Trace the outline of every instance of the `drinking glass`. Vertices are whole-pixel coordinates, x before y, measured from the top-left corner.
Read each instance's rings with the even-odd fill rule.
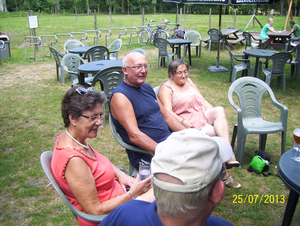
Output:
[[[149,162],[142,160],[141,161],[139,164],[139,172],[141,180],[141,181],[145,179],[150,176],[150,162]]]
[[[298,147],[297,148],[297,155],[294,157],[292,157],[293,160],[297,162],[300,162],[299,150],[300,146],[300,128],[295,128],[294,132],[293,133],[294,140]]]

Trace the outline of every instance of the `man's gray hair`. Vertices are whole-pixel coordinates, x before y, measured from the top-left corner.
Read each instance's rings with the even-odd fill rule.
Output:
[[[197,192],[184,193],[174,192],[167,191],[160,188],[153,184],[155,199],[156,197],[157,208],[160,212],[167,216],[171,217],[176,218],[183,215],[183,214],[187,215],[190,220],[199,216],[199,213],[203,212],[206,207],[205,205],[210,191],[212,188],[212,182],[211,184]],[[159,173],[154,176],[158,179],[164,181],[166,177],[170,177],[169,175]],[[178,183],[180,184],[180,182],[177,178]],[[219,178],[219,174],[218,176],[217,178]]]

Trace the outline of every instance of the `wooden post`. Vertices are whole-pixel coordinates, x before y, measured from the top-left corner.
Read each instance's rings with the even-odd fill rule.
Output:
[[[144,8],[142,8],[142,26],[144,26]]]
[[[210,7],[209,16],[209,29],[211,29],[211,17],[212,9]]]
[[[255,20],[253,18],[253,30],[255,26]],[[254,11],[253,15],[255,15],[256,11],[254,7],[253,8],[253,13]]]
[[[96,31],[97,29],[97,20],[96,11],[94,8],[94,25]]]
[[[234,28],[236,28],[236,8],[235,10],[234,23]]]
[[[182,8],[180,8],[180,27],[182,27]]]
[[[289,5],[289,9],[287,14],[286,21],[284,29],[285,31],[287,29],[287,25],[289,20],[289,17],[291,13],[291,11],[293,0],[291,0]],[[291,18],[292,20],[292,15]]]
[[[271,9],[271,18],[273,18],[274,10],[275,9]]]
[[[176,25],[178,22],[178,2],[176,5]]]

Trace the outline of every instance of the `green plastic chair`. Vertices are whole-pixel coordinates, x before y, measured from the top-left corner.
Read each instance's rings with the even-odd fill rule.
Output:
[[[258,74],[258,78],[260,78],[260,72],[263,71],[264,75],[265,73],[266,78],[265,82],[270,86],[271,81],[271,77],[274,76],[278,77],[278,80],[277,87],[280,87],[280,84],[283,77],[283,92],[285,92],[286,84],[286,76],[284,72],[284,69],[285,65],[287,62],[292,60],[292,57],[290,53],[287,53],[281,52],[270,56],[264,62],[262,61],[259,62]],[[272,68],[262,68],[262,64],[268,65],[269,61],[272,61],[273,63]]]
[[[261,39],[257,39],[254,37],[253,36],[251,33],[247,32],[243,32],[243,35],[246,41],[245,48],[246,51],[247,47],[251,47],[249,48],[254,49],[255,47],[259,47],[261,50],[262,46],[262,41]],[[252,39],[255,41],[257,42],[253,42]]]
[[[79,217],[87,221],[92,222],[100,223],[107,215],[91,215],[80,211],[72,205],[59,186],[52,172],[51,167],[51,163],[53,152],[51,151],[46,151],[41,154],[40,158],[40,162],[45,174],[51,183],[53,187],[62,199],[72,212],[74,214],[75,218]]]
[[[291,61],[288,61],[287,64],[291,64],[291,76],[294,76],[295,73],[295,81],[299,81],[298,80],[300,65],[300,44],[298,44],[290,51],[289,52],[290,54],[295,51],[296,51],[296,56],[295,60]],[[296,71],[295,69],[296,66]]]
[[[78,77],[80,72],[78,70],[78,66],[85,63],[85,62],[80,56],[76,54],[69,53],[65,55],[64,56],[62,60],[62,66],[65,72],[69,73],[71,77],[71,86],[73,86],[79,83]],[[86,77],[85,79],[85,83],[90,85],[92,83],[93,77]]]
[[[218,43],[219,38],[221,43],[222,41],[223,43],[223,51],[224,49],[224,43],[222,39],[221,41],[220,36],[220,34],[218,29],[213,29],[215,28],[211,29],[208,32],[209,37],[210,35],[209,44],[209,51],[211,51],[212,44],[218,44]]]
[[[281,153],[282,155],[285,151],[286,138],[287,128],[288,108],[277,101],[271,88],[263,81],[255,77],[243,77],[234,81],[229,88],[228,95],[229,103],[236,109],[238,114],[237,119],[237,125],[235,125],[231,143],[233,147],[237,134],[237,159],[242,166],[243,161],[246,138],[248,134],[260,134],[259,145],[259,150],[265,150],[265,146],[267,138],[267,134],[281,132]],[[272,122],[264,120],[261,111],[263,94],[268,94],[274,106],[280,110],[281,114],[278,122]],[[238,98],[237,104],[233,99],[233,93],[235,93]]]
[[[149,155],[152,159],[153,155],[153,154],[138,147],[130,145],[124,142],[119,135],[116,128],[114,123],[111,117],[112,117],[110,113],[109,114],[109,122],[112,133],[115,139],[120,145],[126,149],[139,153]],[[129,175],[132,176],[136,176],[138,173],[138,171],[130,162],[129,160]]]
[[[83,47],[84,45],[83,43],[78,40],[74,39],[69,39],[71,40],[67,40],[64,44],[64,49],[65,53],[69,53],[69,49],[77,47]]]
[[[122,45],[122,41],[121,39],[117,39],[115,40],[110,44],[108,48],[109,52],[109,59],[114,60],[118,60],[118,51],[121,49]]]
[[[138,52],[142,54],[146,57],[146,53],[144,49],[140,48],[137,48],[131,51],[132,52]]]
[[[105,60],[107,56],[109,56],[109,49],[104,46],[94,46],[96,47],[92,47],[86,51],[83,58],[88,60],[88,62],[96,61],[101,60]],[[109,59],[109,57],[107,58]]]
[[[94,77],[91,86],[95,86],[99,81],[101,89],[104,92],[107,97],[108,103],[109,103],[112,91],[121,83],[124,77],[123,70],[122,72],[122,67],[110,67],[98,72]],[[105,120],[103,120],[102,123],[102,127],[106,126],[105,125]],[[103,112],[105,112],[105,106],[103,103],[102,108],[103,106]]]
[[[250,60],[248,59],[243,59],[244,55],[235,55],[231,52],[230,48],[226,47],[229,53],[231,61],[231,67],[229,77],[229,82],[234,81],[236,80],[237,72],[246,70],[250,69],[250,73],[252,77],[253,75],[253,68],[250,64]],[[235,61],[241,62],[240,63],[240,64],[235,65],[234,62]],[[237,59],[240,58],[242,59]]]
[[[157,68],[158,70],[159,60],[161,57],[162,59],[162,64],[164,67],[165,59],[166,57],[167,59],[167,68],[172,59],[173,56],[174,58],[175,53],[172,53],[168,52],[168,46],[170,46],[169,42],[165,39],[161,38],[156,38],[153,43],[158,49],[159,50],[157,60]]]
[[[55,59],[56,63],[56,69],[57,77],[57,81],[59,81],[59,70],[61,74],[61,83],[64,84],[64,70],[61,64],[60,57],[62,60],[63,56],[63,55],[58,52],[57,50],[50,46],[49,47],[49,48],[53,55]]]
[[[200,33],[194,30],[190,30],[186,32],[184,36],[184,39],[190,40],[192,41],[191,46],[192,47],[196,47],[196,56],[200,55],[199,56],[199,58],[201,57],[202,41],[202,39]],[[184,48],[184,55],[186,58],[187,49],[187,45],[185,45]]]

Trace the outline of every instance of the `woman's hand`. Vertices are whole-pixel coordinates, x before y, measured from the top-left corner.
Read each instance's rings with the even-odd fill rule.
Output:
[[[190,121],[184,120],[182,124],[187,128],[196,128],[194,126]]]
[[[131,187],[135,181],[136,180],[132,177],[124,173],[120,175],[118,176],[120,177],[117,177],[121,185],[122,184],[126,186],[127,185]]]
[[[134,197],[135,198],[146,192],[152,187],[151,180],[151,176],[142,181],[140,181],[140,176],[138,173],[137,176],[129,191]]]

